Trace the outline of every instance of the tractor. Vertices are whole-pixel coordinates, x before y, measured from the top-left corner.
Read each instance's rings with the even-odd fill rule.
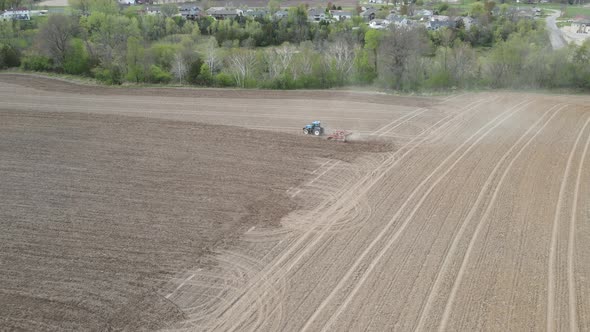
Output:
[[[312,135],[318,136],[322,135],[324,133],[324,129],[321,125],[320,121],[314,121],[310,124],[306,125],[303,129],[303,133],[307,135],[310,134],[314,134]]]

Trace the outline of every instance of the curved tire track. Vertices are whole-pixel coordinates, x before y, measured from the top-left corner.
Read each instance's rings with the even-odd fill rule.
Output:
[[[395,152],[375,169],[370,173],[361,179],[345,193],[341,199],[333,205],[321,204],[316,211],[322,211],[323,218],[334,218],[334,214],[342,207],[369,191],[375,184],[379,182],[384,175],[426,140],[429,136],[421,137],[419,136],[407,143],[401,148]],[[268,271],[263,271],[260,277],[266,279],[273,277],[273,279],[280,279],[307,254],[307,252],[317,245],[328,232],[329,223],[321,230],[311,229],[300,237],[293,245],[284,252],[268,267]],[[467,105],[462,111],[455,114],[448,115],[431,126],[440,130],[450,123],[457,115],[471,110],[478,105],[490,101],[495,98],[487,98],[482,100],[478,100]],[[220,329],[232,331],[238,329],[247,313],[243,312],[251,309],[250,300],[244,300],[249,303],[244,304],[245,308],[238,312],[239,317],[232,319],[226,319],[224,323],[231,321],[236,322],[233,326],[226,328],[222,327],[223,323],[215,326],[214,329]],[[252,291],[257,285],[257,279],[255,279],[233,303],[235,303]],[[283,266],[290,257],[291,260],[287,266]],[[234,311],[238,309],[234,307],[226,309]],[[397,159],[397,155],[401,154],[406,149],[408,149]],[[315,234],[315,238],[307,239],[314,236]],[[411,145],[416,142],[414,146]]]

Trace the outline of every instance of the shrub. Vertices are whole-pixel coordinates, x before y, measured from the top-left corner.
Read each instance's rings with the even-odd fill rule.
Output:
[[[12,47],[8,45],[3,45],[0,49],[0,69],[7,68],[17,67],[20,66],[20,55],[18,51]]]
[[[190,64],[188,72],[187,79],[190,84],[197,84],[201,83],[199,75],[200,75],[202,66],[203,66],[203,61],[199,59],[197,59]]]
[[[172,75],[168,72],[164,70],[160,67],[156,65],[152,65],[150,68],[150,72],[151,82],[156,83],[167,83],[171,81],[172,79]]]
[[[63,66],[64,73],[76,75],[87,74],[90,69],[88,56],[82,40],[78,39],[74,39],[71,43],[71,47],[66,54]]]
[[[223,87],[227,87],[234,86],[235,82],[231,75],[223,72],[221,72],[215,76],[215,79],[216,85]]]
[[[39,71],[49,71],[53,69],[53,60],[45,56],[39,55],[29,55],[24,57],[21,63],[21,68],[26,70]]]
[[[122,73],[118,67],[114,67],[110,69],[103,68],[101,67],[97,67],[92,70],[94,77],[98,80],[104,83],[111,85],[118,85],[122,84]]]
[[[198,80],[199,84],[201,84],[207,86],[213,85],[214,81],[209,65],[207,63],[203,63],[200,69],[199,79]]]

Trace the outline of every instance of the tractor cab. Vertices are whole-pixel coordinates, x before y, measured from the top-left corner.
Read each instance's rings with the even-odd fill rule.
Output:
[[[303,129],[303,133],[307,135],[310,134],[314,134],[312,135],[318,136],[323,135],[324,131],[323,127],[321,127],[321,122],[319,121],[314,121],[310,124],[307,124]]]

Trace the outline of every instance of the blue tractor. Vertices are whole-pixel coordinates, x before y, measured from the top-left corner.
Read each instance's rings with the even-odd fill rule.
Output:
[[[322,135],[324,133],[324,129],[321,125],[320,121],[314,121],[310,124],[306,125],[303,129],[303,133],[307,135],[310,134],[314,134],[312,135],[318,136]]]

